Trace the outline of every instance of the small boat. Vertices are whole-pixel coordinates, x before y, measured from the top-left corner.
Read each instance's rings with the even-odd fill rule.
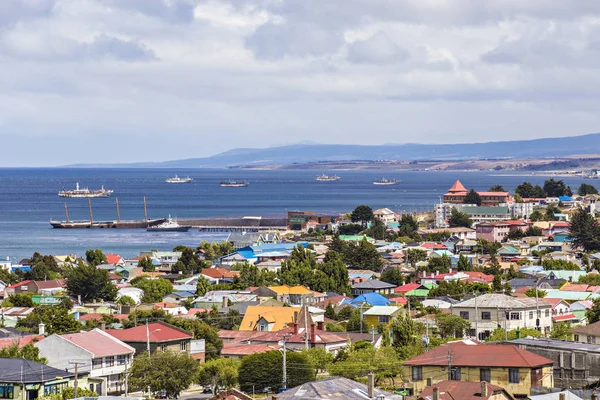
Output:
[[[62,190],[58,192],[58,197],[75,198],[86,198],[109,197],[113,192],[113,190],[106,190],[102,185],[101,189],[95,190],[91,190],[86,187],[80,188],[78,181],[76,184],[76,188],[72,190]]]
[[[167,183],[188,183],[192,181],[193,179],[190,177],[189,176],[184,178],[179,177],[176,175],[173,177],[169,177],[164,181]]]
[[[393,180],[391,180],[383,178],[378,180],[373,181],[373,184],[376,185],[395,185],[400,183],[400,181],[392,179]]]
[[[318,181],[336,181],[340,180],[340,177],[336,175],[331,176],[323,174],[321,175],[316,177],[315,180]]]
[[[222,181],[220,184],[221,187],[246,187],[250,184],[248,182],[244,181],[238,181],[228,180],[226,181]]]
[[[190,230],[192,226],[186,225],[181,225],[169,215],[168,220],[160,224],[148,227],[146,231],[155,232],[186,232]]]

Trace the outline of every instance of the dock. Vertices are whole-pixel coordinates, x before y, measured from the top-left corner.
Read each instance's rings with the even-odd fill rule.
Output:
[[[275,230],[279,231],[283,231],[287,230],[287,221],[286,217],[280,218],[252,217],[236,218],[215,218],[179,219],[178,221],[186,225],[190,225],[202,232],[250,232],[271,231]]]

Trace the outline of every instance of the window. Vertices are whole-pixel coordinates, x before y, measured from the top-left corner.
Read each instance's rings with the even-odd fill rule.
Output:
[[[160,351],[163,352],[167,351],[167,349],[168,345],[166,344],[161,344],[159,348]]]
[[[181,342],[180,345],[180,351],[187,351],[187,344],[189,343],[185,342]]]
[[[511,312],[510,315],[510,319],[513,320],[520,320],[521,318],[521,314],[518,312]]]
[[[450,376],[451,380],[458,381],[462,380],[461,379],[461,371],[460,367],[452,367]]]
[[[481,319],[484,320],[491,320],[491,312],[482,312],[481,315]]]
[[[385,324],[389,323],[389,316],[385,315],[387,316],[379,316],[378,318],[378,322],[381,324]]]
[[[467,311],[460,311],[460,317],[466,320],[469,320],[469,312]]]
[[[550,316],[550,311],[551,310],[547,309],[545,311],[545,316],[548,317]]]
[[[14,397],[14,391],[13,384],[3,383],[1,384],[0,385],[0,398],[5,399],[13,399]]]
[[[519,383],[519,369],[517,368],[509,368],[509,383]]]
[[[120,365],[125,365],[127,362],[128,356],[126,355],[121,355],[117,356],[117,364]]]
[[[529,314],[529,319],[533,319],[534,318],[533,311],[530,311]]]
[[[111,367],[115,365],[115,358],[114,356],[110,356],[105,358],[105,366],[107,367]]]
[[[587,336],[587,343],[590,344],[596,344],[596,337],[594,336]]]
[[[92,360],[92,369],[98,369],[102,368],[102,360],[101,358],[97,358]]]
[[[488,384],[491,380],[491,372],[490,368],[481,368],[480,371],[480,381],[483,382],[488,382]]]
[[[418,366],[418,367],[413,366],[412,369],[412,380],[414,381],[418,381],[422,380],[422,367]]]
[[[575,334],[574,336],[574,340],[575,342],[579,342],[580,340],[579,335]]]

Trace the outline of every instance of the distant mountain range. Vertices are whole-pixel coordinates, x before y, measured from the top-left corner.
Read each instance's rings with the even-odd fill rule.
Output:
[[[71,165],[71,167],[108,167],[141,168],[215,168],[237,166],[286,165],[298,163],[309,163],[323,161],[396,160],[468,160],[563,157],[576,154],[600,154],[600,133],[579,136],[512,141],[460,144],[397,144],[375,145],[317,144],[300,144],[258,149],[246,148],[234,149],[208,157],[158,162],[150,162],[119,164],[88,164]]]

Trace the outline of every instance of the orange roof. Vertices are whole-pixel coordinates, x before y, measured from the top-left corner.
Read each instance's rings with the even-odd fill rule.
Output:
[[[449,190],[448,193],[454,194],[461,193],[467,193],[468,191],[459,180],[456,180],[455,182]]]
[[[278,331],[294,323],[295,316],[300,312],[301,308],[299,307],[290,307],[278,306],[274,307],[266,306],[249,306],[247,309],[239,328],[240,331],[252,331],[256,329],[256,322],[261,318],[265,318],[269,323],[273,323],[272,331]]]
[[[116,264],[122,262],[123,260],[121,256],[117,254],[106,254],[107,263],[112,264]]]
[[[201,272],[203,276],[204,275],[215,279],[219,279],[232,278],[236,276],[239,276],[239,271],[230,271],[224,268],[216,267],[214,268],[203,268]]]

